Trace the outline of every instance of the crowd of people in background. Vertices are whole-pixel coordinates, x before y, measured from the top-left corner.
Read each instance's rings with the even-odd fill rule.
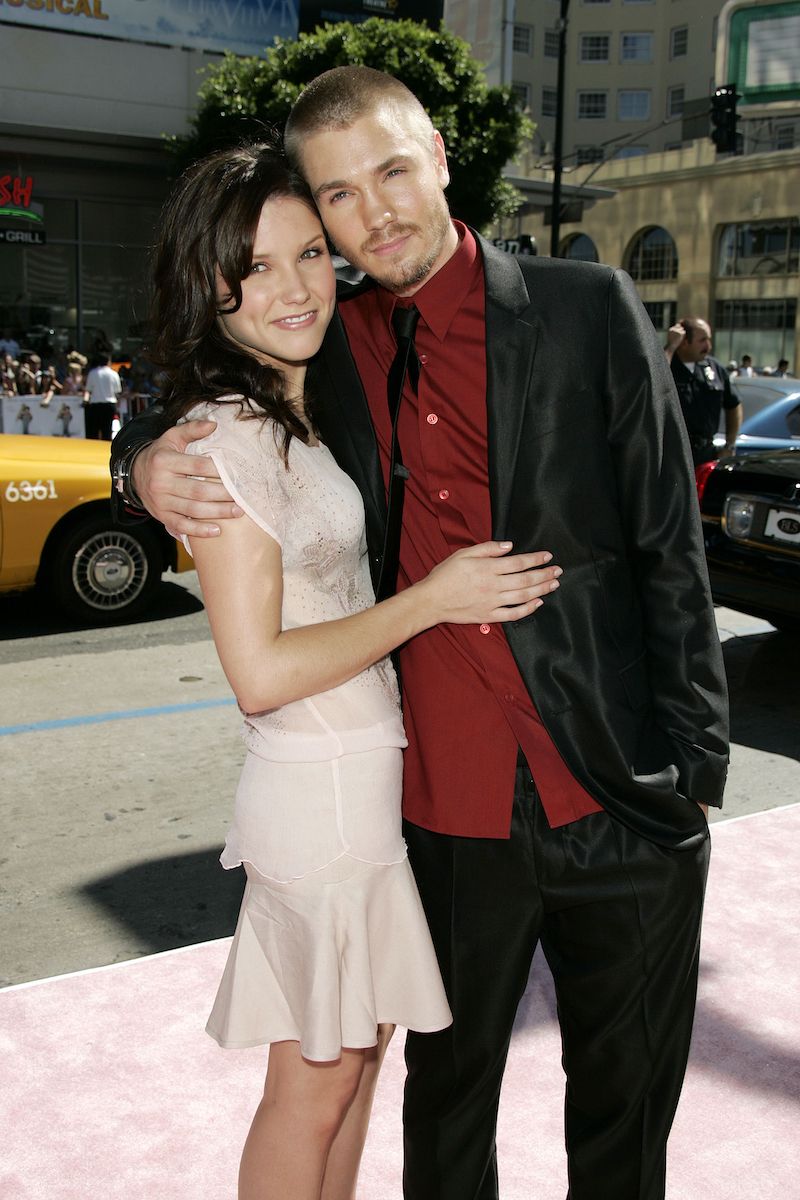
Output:
[[[784,378],[793,378],[793,374],[789,369],[789,361],[785,358],[780,358],[775,366],[768,365],[755,368],[751,355],[744,354],[739,362],[732,360],[727,363],[727,372],[731,378],[749,378],[758,376]]]
[[[79,400],[86,411],[86,436],[109,440],[114,419],[122,423],[151,402],[155,390],[151,365],[140,355],[119,359],[114,356],[111,343],[102,331],[97,331],[85,353],[70,345],[58,350],[46,339],[38,340],[34,346],[24,346],[11,328],[5,328],[0,339],[0,397],[23,397],[26,404],[34,403],[45,409],[58,399]]]

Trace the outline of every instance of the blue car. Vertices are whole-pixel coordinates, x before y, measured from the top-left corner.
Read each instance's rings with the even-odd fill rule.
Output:
[[[800,379],[763,377],[731,380],[733,388],[742,403],[744,419],[736,443],[736,454],[740,455],[762,450],[786,449],[800,446]],[[715,437],[715,445],[724,446],[724,435],[721,431]]]

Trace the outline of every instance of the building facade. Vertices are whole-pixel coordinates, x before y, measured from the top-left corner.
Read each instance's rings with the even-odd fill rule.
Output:
[[[592,205],[568,203],[562,207],[559,254],[622,266],[630,272],[657,328],[663,331],[680,315],[705,315],[715,329],[715,353],[727,362],[749,353],[760,367],[769,367],[785,356],[800,374],[800,316],[797,311],[800,276],[800,3],[771,3],[767,0],[695,1],[571,0],[567,33],[563,179],[574,196],[596,187],[607,195]],[[740,95],[740,155],[717,155],[709,136],[682,137],[692,129],[671,113],[679,93],[686,100],[710,95],[716,85],[731,81]],[[524,47],[544,70],[538,88],[556,87],[555,60],[548,76],[544,41],[561,8],[555,0],[517,0],[513,14],[513,84],[523,83]],[[541,190],[551,179],[553,123],[531,108],[538,132],[513,169],[514,178],[535,181]],[[494,232],[508,240],[526,232],[544,253],[550,245],[550,217],[544,205],[529,202]],[[630,133],[622,133],[620,116],[631,92],[648,93]],[[650,62],[634,63],[638,47],[645,46]]]
[[[162,135],[186,133],[195,106],[202,70],[228,46],[240,52],[258,53],[277,36],[296,36],[299,0],[244,0],[232,6],[177,0],[144,6],[133,0],[82,0],[49,6],[5,1],[0,7],[0,42],[4,72],[0,81],[0,331],[9,330],[24,349],[77,347],[90,355],[95,347],[110,345],[117,358],[134,354],[141,343],[147,313],[149,257],[160,207],[168,187],[169,158]],[[213,7],[215,21],[205,20]]]

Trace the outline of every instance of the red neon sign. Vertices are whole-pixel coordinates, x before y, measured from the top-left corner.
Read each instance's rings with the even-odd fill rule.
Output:
[[[0,204],[12,203],[15,207],[29,208],[31,202],[33,179],[29,176],[25,178],[8,174],[0,177]]]

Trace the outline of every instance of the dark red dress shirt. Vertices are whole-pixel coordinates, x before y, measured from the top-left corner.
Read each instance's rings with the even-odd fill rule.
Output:
[[[501,625],[444,625],[426,631],[402,648],[399,658],[408,741],[404,772],[404,815],[413,823],[444,834],[500,838],[509,837],[517,754],[520,747],[531,769],[551,827],[566,824],[601,808],[570,773],[547,733],[524,684]],[[409,477],[406,484],[398,590],[420,579],[456,549],[491,539],[487,431],[484,271],[476,241],[466,227],[456,222],[460,246],[454,255],[412,298],[421,313],[415,338],[421,366],[417,397],[407,383],[399,416],[398,435]],[[397,298],[378,286],[340,304],[340,311],[374,421],[385,481],[388,474],[390,427],[386,394],[386,377],[396,349],[390,319]],[[558,603],[558,592],[545,603]]]

